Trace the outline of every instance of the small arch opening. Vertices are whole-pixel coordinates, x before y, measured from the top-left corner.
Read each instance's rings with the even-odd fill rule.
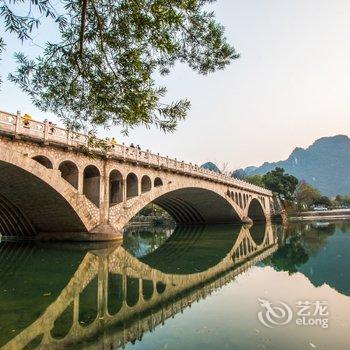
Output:
[[[141,184],[141,193],[143,193],[147,192],[151,190],[152,185],[151,178],[150,180],[149,176],[145,175],[142,177]]]
[[[78,189],[78,168],[74,162],[70,161],[63,161],[59,166],[59,170],[61,171],[61,175],[63,179],[64,179],[69,183],[75,188]]]
[[[253,221],[260,222],[265,222],[266,220],[266,219],[263,208],[261,204],[258,199],[254,198],[253,198],[250,203],[248,211],[248,217],[250,217]]]
[[[163,185],[163,183],[161,179],[162,178],[157,177],[156,179],[155,177],[154,183],[154,187],[159,187]]]
[[[100,173],[97,167],[93,165],[88,165],[84,170],[84,174],[83,193],[88,199],[98,207],[99,207],[100,197]]]
[[[109,197],[110,205],[112,205],[120,203],[123,201],[123,185],[122,174],[117,170],[112,170],[109,177]]]
[[[49,169],[53,169],[53,165],[49,158],[48,158],[45,156],[39,155],[32,158],[32,159]]]
[[[137,176],[133,173],[129,173],[127,177],[127,197],[128,199],[131,198],[138,196],[138,180]]]

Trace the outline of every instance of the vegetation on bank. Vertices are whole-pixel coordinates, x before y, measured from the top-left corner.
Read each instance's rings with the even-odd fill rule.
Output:
[[[263,175],[254,175],[246,177],[245,180],[251,183],[271,190],[276,195],[287,202],[287,207],[291,207],[298,211],[313,209],[315,207],[324,207],[330,209],[350,207],[350,196],[342,195],[338,195],[332,198],[324,195],[317,189],[304,181],[300,181],[295,177],[286,173],[283,168],[277,167],[275,169]]]
[[[268,189],[280,196],[282,199],[289,200],[293,200],[296,188],[299,182],[297,178],[293,176],[286,173],[283,168],[276,167],[275,169],[263,175],[254,175],[245,179],[247,181],[251,183]]]

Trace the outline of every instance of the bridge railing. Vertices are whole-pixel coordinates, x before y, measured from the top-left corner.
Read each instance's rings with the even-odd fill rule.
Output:
[[[146,151],[140,150],[136,148],[118,144],[112,145],[106,153],[112,157],[159,167],[183,173],[191,176],[195,176],[223,183],[229,186],[233,186],[271,196],[272,192],[266,189],[235,178],[206,169],[200,167],[191,163],[187,163],[166,157]],[[0,132],[12,135],[19,138],[22,136],[40,140],[44,142],[62,144],[71,147],[84,147],[89,148],[89,136],[84,134],[65,129],[48,122],[41,122],[25,118],[18,114],[17,115],[0,111]]]

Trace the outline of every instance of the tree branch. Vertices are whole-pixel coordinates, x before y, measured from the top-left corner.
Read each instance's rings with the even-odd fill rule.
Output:
[[[87,11],[88,4],[89,0],[82,0],[82,7],[81,22],[79,40],[79,55],[82,56],[83,50],[84,37],[86,21]]]

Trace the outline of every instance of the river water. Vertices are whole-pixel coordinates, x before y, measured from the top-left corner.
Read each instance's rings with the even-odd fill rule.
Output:
[[[0,242],[0,349],[143,349],[350,349],[350,222],[322,223],[314,222],[284,226],[277,225],[185,227],[170,228],[136,227],[126,230],[124,244],[54,244],[14,242]]]

